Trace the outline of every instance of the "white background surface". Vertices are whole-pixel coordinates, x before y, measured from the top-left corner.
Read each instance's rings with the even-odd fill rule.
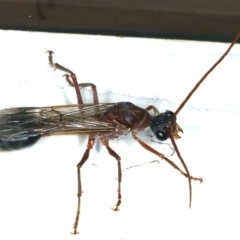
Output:
[[[116,213],[111,210],[117,199],[116,162],[101,145],[97,144],[82,171],[83,195],[80,222],[80,235],[70,235],[75,216],[77,200],[76,195],[76,165],[84,152],[86,144],[86,138],[82,136],[62,136],[43,138],[34,146],[28,149],[14,152],[2,152],[0,156],[0,239],[109,239],[113,240],[160,239],[239,239],[240,191],[239,136],[240,108],[239,79],[240,47],[236,45],[224,61],[207,79],[178,116],[178,123],[184,130],[184,134],[177,144],[184,159],[192,175],[204,179],[203,184],[193,182],[193,201],[192,208],[188,210],[188,189],[187,180],[165,162],[149,164],[124,171],[123,176],[121,210]],[[62,72],[51,69],[48,64],[46,50],[55,50],[54,60],[76,72],[79,82],[91,82],[97,85],[101,102],[130,101],[144,108],[151,104],[156,106],[161,111],[170,110],[175,111],[186,95],[200,78],[227,48],[228,44],[165,40],[54,34],[0,31],[0,64],[1,68],[0,89],[0,107],[44,106],[76,103],[75,91],[61,78]],[[111,146],[122,158],[123,169],[140,163],[144,163],[159,159],[128,137],[121,140],[111,142]],[[147,130],[140,137],[167,156],[171,154],[169,146],[150,142],[150,134]],[[175,155],[170,158],[180,166],[179,161]],[[84,94],[90,93],[85,89]]]

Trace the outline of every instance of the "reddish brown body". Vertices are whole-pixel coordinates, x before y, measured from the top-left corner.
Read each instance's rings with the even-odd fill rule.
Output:
[[[138,132],[142,131],[148,127],[149,127],[151,120],[151,118],[149,114],[146,110],[139,107],[129,102],[120,102],[118,103],[117,103],[106,111],[103,115],[103,120],[105,121],[109,121],[115,123],[117,123],[117,127],[115,131],[116,132],[112,132],[109,134],[104,134],[103,136],[110,139],[119,138],[128,134],[129,132],[134,131]]]

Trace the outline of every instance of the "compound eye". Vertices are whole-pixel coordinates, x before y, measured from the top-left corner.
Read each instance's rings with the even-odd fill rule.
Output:
[[[163,141],[167,140],[168,139],[168,135],[164,132],[160,130],[159,130],[154,133],[154,134],[158,140]]]

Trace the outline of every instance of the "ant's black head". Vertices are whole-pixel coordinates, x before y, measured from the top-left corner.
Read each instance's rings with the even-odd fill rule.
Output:
[[[160,114],[156,116],[154,116],[150,124],[150,127],[152,131],[158,140],[163,141],[167,140],[169,136],[168,136],[167,132],[171,132],[173,135],[174,136],[176,132],[177,131],[179,130],[176,121],[176,117],[173,112],[169,111],[167,111],[165,112]]]

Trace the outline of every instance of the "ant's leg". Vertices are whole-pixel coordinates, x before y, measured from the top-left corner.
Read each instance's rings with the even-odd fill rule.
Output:
[[[93,93],[93,103],[99,103],[98,97],[97,90],[95,85],[91,83],[82,83],[80,84],[78,83],[76,75],[70,70],[57,63],[54,63],[53,60],[53,56],[54,52],[52,51],[47,51],[48,55],[49,54],[48,58],[50,66],[56,69],[58,69],[68,73],[68,74],[63,75],[68,83],[75,88],[76,94],[77,94],[78,104],[83,104],[82,95],[81,97],[80,89],[83,88],[91,86]],[[71,75],[68,75],[69,74]]]
[[[87,147],[84,154],[83,155],[81,160],[77,165],[77,177],[78,187],[78,191],[77,195],[78,199],[77,209],[76,216],[73,229],[74,229],[73,233],[71,234],[78,234],[77,230],[79,221],[80,213],[80,207],[82,191],[81,178],[80,170],[83,165],[87,160],[89,156],[89,153],[93,146],[95,142],[95,138],[89,137]]]
[[[78,86],[80,90],[86,87],[90,87],[92,88],[93,98],[93,103],[99,103],[97,91],[97,89],[95,85],[91,83],[82,83],[78,84]],[[63,75],[68,83],[72,86],[75,87],[75,85],[73,83],[72,75],[64,74],[66,75]],[[71,80],[72,79],[72,82]]]
[[[177,154],[179,159],[181,162],[185,170],[186,174],[185,176],[188,178],[189,188],[189,208],[191,207],[192,197],[192,190],[191,177],[188,168],[183,159],[181,155],[175,142],[174,137],[177,138],[180,138],[179,134],[178,136],[178,131],[179,131],[183,132],[182,128],[176,123],[175,130],[174,132],[171,130],[167,131],[167,134],[170,139]],[[149,151],[150,151],[156,154],[156,152],[153,152],[154,149],[150,148],[150,146],[149,146],[136,137],[136,134],[138,133],[133,133],[133,138],[136,140],[144,147]],[[149,106],[144,110],[148,111],[153,110],[154,112],[154,116],[156,116],[156,114],[159,114],[157,109],[153,106]],[[172,166],[173,166],[171,161],[162,154],[158,152],[157,153],[163,155],[163,157],[162,158],[169,162]],[[174,136],[173,135],[174,133]]]
[[[153,110],[154,114],[154,116],[159,115],[157,114],[161,114],[160,113],[157,108],[151,105],[146,108],[145,109],[146,111],[150,111]]]
[[[137,133],[132,133],[132,136],[142,147],[156,155],[168,162],[170,165],[176,169],[183,175],[187,178],[189,179],[189,187],[190,191],[189,196],[190,199],[189,204],[189,208],[191,205],[191,200],[192,196],[191,187],[191,182],[190,180],[200,181],[200,183],[203,182],[202,178],[198,178],[190,176],[189,173],[186,173],[181,170],[178,166],[169,159],[159,152],[152,148],[144,142],[137,137],[136,134]]]
[[[54,54],[54,52],[50,50],[46,52],[50,55],[48,57],[50,66],[56,69],[58,69],[66,72],[70,74],[72,79],[72,86],[74,86],[76,92],[78,103],[79,104],[83,104],[83,102],[79,87],[77,86],[79,85],[75,74],[73,72],[57,63],[55,63],[54,64],[52,55]]]
[[[158,156],[168,162],[171,166],[177,170],[183,175],[186,177],[188,177],[186,173],[181,170],[176,164],[159,152],[151,147],[141,140],[134,134],[132,134],[133,138],[137,141],[138,141],[141,146],[147,150]],[[200,183],[204,181],[203,180],[202,178],[198,178],[196,177],[190,176],[190,179],[195,181],[199,181]]]
[[[77,94],[78,104],[83,104],[82,95],[81,97],[80,89],[88,86],[92,87],[93,95],[93,102],[95,103],[99,103],[98,98],[96,87],[94,84],[89,83],[85,83],[79,84],[77,80],[76,75],[70,70],[64,67],[57,63],[53,63],[53,56],[52,58],[53,51],[47,51],[49,54],[48,59],[49,57],[49,63],[52,67],[66,72],[70,74],[70,75],[67,74],[63,76],[65,76],[68,83],[75,88],[76,94]],[[78,200],[77,211],[73,229],[74,229],[73,233],[71,234],[78,234],[77,230],[79,221],[80,213],[80,207],[82,190],[80,169],[87,160],[89,156],[89,153],[93,146],[95,142],[95,138],[91,137],[89,137],[87,147],[83,156],[81,160],[77,165],[77,174],[78,190],[77,197],[78,195]]]
[[[111,208],[115,211],[118,211],[119,209],[120,204],[121,206],[121,197],[122,199],[121,192],[121,184],[122,178],[121,163],[120,161],[121,159],[117,153],[112,149],[109,146],[109,140],[105,138],[101,137],[103,138],[100,138],[101,143],[106,147],[110,155],[114,157],[117,161],[118,165],[118,192],[117,190],[118,194],[118,200],[116,204],[115,208]]]

